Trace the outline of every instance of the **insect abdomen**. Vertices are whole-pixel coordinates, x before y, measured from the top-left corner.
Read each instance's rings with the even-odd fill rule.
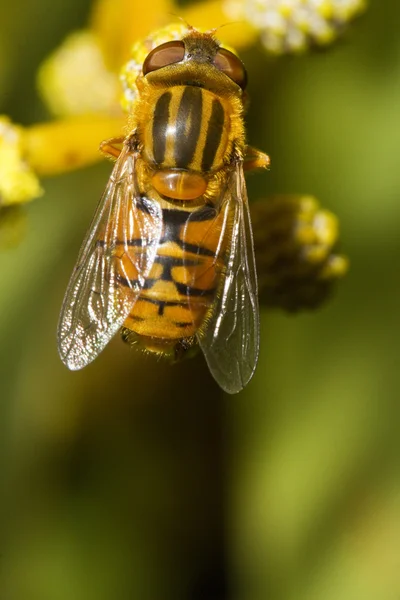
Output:
[[[211,303],[214,293],[215,279],[209,269],[212,265],[210,260],[199,263],[189,270],[182,264],[191,259],[182,255],[180,258],[169,256],[157,256],[146,287],[142,292],[124,325],[142,336],[166,340],[177,340],[195,335],[200,326]],[[193,283],[200,284],[196,279],[196,271],[209,270],[208,282],[203,281],[204,287],[194,287]],[[184,282],[188,274],[194,278],[190,285]],[[160,248],[160,252],[169,250],[173,252],[173,248],[167,246]],[[177,265],[171,268],[172,264]]]
[[[203,207],[192,213],[181,210],[171,209],[163,209],[164,230],[158,248],[156,257],[143,289],[130,314],[124,323],[125,327],[146,338],[154,338],[165,341],[174,341],[194,336],[200,328],[212,304],[216,294],[221,270],[219,261],[215,260],[215,241],[212,236],[208,236],[206,244],[200,243],[210,226],[210,222],[218,218],[214,210],[207,207]],[[130,271],[128,257],[124,266],[124,274],[131,278],[129,283],[121,275],[120,284],[127,285],[135,283],[135,274]],[[132,254],[140,252],[140,238],[131,240],[129,249]],[[218,236],[218,225],[212,229]]]

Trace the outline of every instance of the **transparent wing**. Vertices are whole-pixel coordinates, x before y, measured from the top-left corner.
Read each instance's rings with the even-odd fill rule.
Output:
[[[214,239],[215,257],[210,268],[214,269],[219,282],[214,300],[210,306],[205,322],[198,335],[198,341],[213,376],[225,392],[237,393],[246,385],[253,375],[257,363],[259,351],[259,315],[257,282],[253,241],[247,195],[242,164],[238,164],[234,169],[222,197],[220,210],[205,232],[200,247],[205,248],[211,247]],[[219,242],[215,247],[216,235]]]
[[[154,261],[162,225],[162,212],[157,202],[140,197],[136,180],[135,169],[137,155],[124,146],[114,168],[80,252],[77,263],[68,286],[61,312],[58,330],[58,347],[61,358],[65,365],[73,370],[82,368],[95,359],[124,322],[138,297]]]

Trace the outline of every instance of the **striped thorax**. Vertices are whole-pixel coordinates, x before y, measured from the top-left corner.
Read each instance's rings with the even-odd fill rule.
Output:
[[[157,94],[152,119],[147,120],[143,134],[144,157],[159,168],[163,169],[167,168],[183,169],[206,173],[217,170],[223,166],[223,159],[227,152],[229,139],[231,112],[229,104],[208,90],[192,86],[175,86],[166,90],[160,90]]]

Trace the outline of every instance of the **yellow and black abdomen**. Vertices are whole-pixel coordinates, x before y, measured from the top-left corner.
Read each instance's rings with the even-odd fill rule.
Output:
[[[143,290],[123,326],[144,338],[151,339],[165,345],[174,345],[177,341],[194,336],[201,327],[209,310],[212,306],[219,284],[222,264],[215,257],[215,249],[217,242],[219,216],[213,208],[204,206],[192,212],[179,209],[163,209],[163,231],[153,266],[147,278]],[[133,253],[141,251],[139,238],[136,245],[133,239],[131,247]],[[120,285],[132,285],[132,280],[128,282],[121,277]],[[205,236],[210,227],[212,221],[214,234]]]
[[[145,122],[142,137],[144,151],[143,155],[146,160],[160,169],[179,169],[205,173],[217,170],[223,166],[223,160],[229,150],[229,139],[231,116],[229,103],[206,89],[197,86],[185,85],[158,90],[154,99],[154,107]]]

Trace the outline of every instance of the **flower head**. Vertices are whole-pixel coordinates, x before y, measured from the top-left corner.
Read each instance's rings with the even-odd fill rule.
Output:
[[[260,301],[265,305],[279,307],[291,311],[307,308],[314,308],[322,303],[329,295],[335,282],[343,277],[348,269],[348,261],[346,257],[335,252],[339,235],[338,220],[331,212],[321,209],[316,199],[310,196],[290,195],[277,195],[265,200],[252,203],[252,214],[259,285]]]
[[[333,41],[348,22],[365,8],[365,0],[224,0],[224,10],[231,19],[243,19],[252,25],[259,33],[263,44],[267,51],[276,54],[304,51],[313,44],[325,45]]]

